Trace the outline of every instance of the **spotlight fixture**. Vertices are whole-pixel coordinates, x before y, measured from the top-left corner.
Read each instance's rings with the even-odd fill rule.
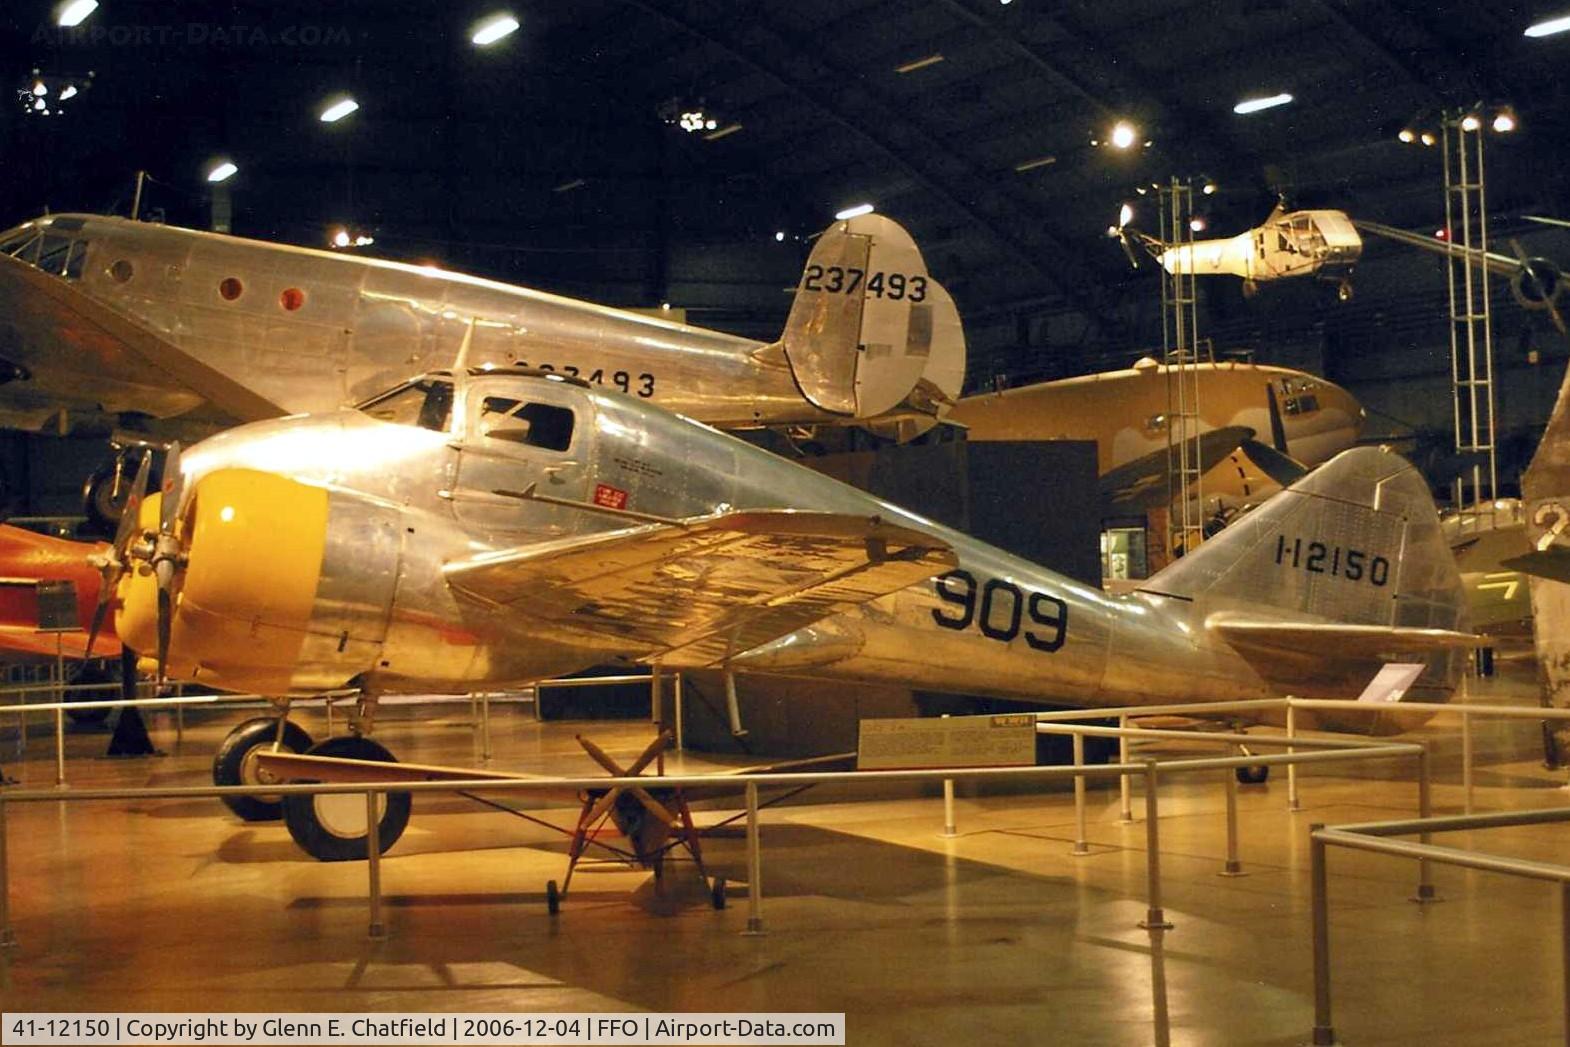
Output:
[[[1460,122],[1460,127],[1463,131],[1470,132],[1475,132],[1481,129],[1482,123],[1481,119],[1475,112],[1464,115]]]
[[[1116,149],[1125,150],[1132,146],[1137,137],[1137,132],[1133,125],[1124,120],[1115,124],[1110,133],[1109,142]]]
[[[1202,189],[1201,190],[1204,195],[1214,195],[1218,189],[1217,183],[1208,177],[1203,179]]]
[[[774,236],[775,242],[783,242],[786,238],[786,233],[782,230],[775,232]]]
[[[213,163],[206,172],[206,180],[211,183],[222,183],[237,173],[238,169],[236,164],[229,160],[220,160]]]
[[[1570,31],[1570,14],[1566,14],[1535,23],[1524,30],[1523,35],[1533,38],[1539,38]]]
[[[1274,95],[1241,100],[1233,106],[1233,112],[1238,115],[1245,115],[1288,104],[1294,100],[1294,96],[1289,93],[1282,92]]]
[[[1197,233],[1206,230],[1207,223],[1204,217],[1197,215],[1190,219],[1189,226],[1190,230]]]
[[[1410,144],[1416,141],[1417,136],[1415,132],[1409,128],[1403,128],[1397,134],[1398,140],[1403,143]]]
[[[70,28],[77,26],[93,13],[99,5],[97,0],[67,0],[56,8],[56,24],[61,27]]]
[[[496,13],[475,24],[470,40],[475,46],[484,47],[492,45],[520,28],[518,20],[509,13]]]
[[[326,123],[334,123],[355,112],[359,107],[358,103],[351,97],[340,97],[328,103],[319,114],[320,121]]]
[[[1437,141],[1436,137],[1433,133],[1425,131],[1420,134],[1419,139],[1424,146],[1431,147],[1435,145]]]
[[[1512,132],[1518,128],[1518,120],[1513,110],[1509,106],[1500,108],[1495,114],[1491,123],[1492,130],[1497,133],[1503,134]]]

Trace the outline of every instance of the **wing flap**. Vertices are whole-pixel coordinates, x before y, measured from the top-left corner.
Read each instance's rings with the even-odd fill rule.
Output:
[[[735,512],[671,524],[651,524],[591,537],[520,547],[448,564],[444,570],[450,586],[466,596],[528,615],[532,627],[581,641],[587,639],[684,667],[710,665],[846,609],[875,600],[952,568],[958,562],[950,546],[933,536],[872,517],[787,510]]]

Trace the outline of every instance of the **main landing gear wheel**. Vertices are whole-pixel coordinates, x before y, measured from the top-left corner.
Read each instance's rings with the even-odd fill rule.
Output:
[[[212,782],[219,786],[277,784],[276,779],[262,771],[257,763],[256,755],[270,750],[278,734],[278,720],[273,717],[260,717],[243,722],[226,737],[213,758]],[[223,796],[223,803],[241,819],[250,822],[275,821],[282,816],[281,799],[267,796]],[[291,721],[285,721],[280,748],[291,752],[302,753],[312,748],[312,739],[304,730]]]
[[[1256,765],[1254,766],[1240,766],[1235,769],[1235,773],[1238,783],[1246,785],[1266,784],[1270,774],[1270,765]]]
[[[291,836],[302,849],[320,861],[364,860],[368,855],[365,799],[363,793],[314,794],[296,794],[283,797],[283,817]],[[410,820],[411,800],[409,792],[382,792],[378,799],[379,851],[384,854],[399,838]],[[390,752],[375,742],[361,737],[345,736],[324,741],[308,749],[305,754],[393,763],[397,762]]]

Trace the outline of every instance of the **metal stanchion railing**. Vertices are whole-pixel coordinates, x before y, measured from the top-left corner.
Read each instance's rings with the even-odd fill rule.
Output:
[[[1464,813],[1473,814],[1474,795],[1473,743],[1471,711],[1463,711],[1461,715],[1462,729],[1463,773]]]
[[[1223,871],[1220,875],[1233,877],[1247,875],[1242,869],[1239,854],[1238,799],[1238,784],[1236,771],[1224,771],[1223,775],[1225,784],[1226,802],[1227,854]],[[1240,755],[1238,745],[1228,745],[1229,755],[1236,756]],[[1293,768],[1294,764],[1288,764],[1289,770]]]
[[[10,923],[8,866],[6,814],[8,803],[3,793],[0,793],[0,950],[14,947],[17,943]]]
[[[1144,764],[1144,780],[1147,832],[1147,914],[1139,926],[1150,931],[1164,931],[1174,926],[1166,920],[1162,903],[1159,846],[1158,808],[1157,793],[1157,761],[1147,760]]]
[[[1295,812],[1301,810],[1298,785],[1298,776],[1296,764],[1289,764],[1287,769],[1288,785],[1288,811]],[[1289,740],[1293,740],[1297,737],[1296,724],[1296,708],[1289,699],[1286,709],[1286,734]],[[1286,751],[1290,754],[1296,751],[1294,746],[1289,745]]]
[[[1431,757],[1427,742],[1422,744],[1418,760],[1418,814],[1420,819],[1429,819],[1432,815],[1431,802],[1431,784],[1430,777]],[[1431,879],[1431,871],[1426,857],[1418,860],[1419,882],[1416,894],[1412,900],[1421,904],[1436,900],[1435,889]],[[1420,837],[1420,842],[1426,846],[1432,841],[1430,835],[1425,827]]]
[[[1127,774],[1122,774],[1119,779],[1120,797],[1120,822],[1129,823],[1133,822],[1131,791],[1131,777]],[[1130,740],[1128,734],[1119,734],[1119,762],[1127,765],[1130,761]],[[1119,716],[1119,730],[1126,732],[1129,727],[1129,717],[1126,713]]]
[[[1086,780],[1083,773],[1076,773],[1074,780],[1074,788],[1076,823],[1075,842],[1071,853],[1076,856],[1084,856],[1090,853],[1087,841],[1086,814]],[[1082,772],[1084,767],[1084,734],[1076,730],[1072,737],[1073,753],[1073,764],[1077,771]]]
[[[685,752],[684,735],[684,675],[678,670],[674,675],[673,690],[674,738],[674,747],[677,752]]]
[[[944,828],[941,834],[944,838],[954,838],[957,834],[955,811],[955,804],[954,783],[952,778],[945,778],[943,782],[944,810]],[[948,719],[950,715],[946,713],[940,716],[944,719]]]
[[[380,861],[381,856],[379,814],[377,801],[380,794],[372,789],[365,792],[367,827],[368,908],[369,912],[368,938],[375,941],[383,940],[388,936],[382,916]]]
[[[1406,858],[1559,883],[1561,896],[1562,969],[1566,1043],[1570,1045],[1570,866],[1389,838],[1418,833],[1424,842],[1434,833],[1570,822],[1570,807],[1522,811],[1411,819],[1327,827],[1316,824],[1310,830],[1313,883],[1313,924],[1315,1017],[1312,1042],[1317,1045],[1335,1043],[1332,1021],[1326,858],[1327,846],[1337,846]]]
[[[748,893],[748,916],[745,934],[753,936],[763,935],[762,893],[761,888],[761,848],[757,784],[750,780],[745,787],[746,810],[747,814],[746,823],[749,888]]]

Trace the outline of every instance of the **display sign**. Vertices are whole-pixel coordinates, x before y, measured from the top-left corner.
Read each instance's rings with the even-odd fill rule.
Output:
[[[984,716],[871,719],[860,720],[857,767],[862,770],[875,770],[1035,765],[1035,717],[1030,714]]]
[[[42,632],[64,632],[81,631],[78,615],[76,584],[71,580],[39,581],[36,586],[36,595],[38,615],[38,629]]]
[[[1423,663],[1387,663],[1376,674],[1357,700],[1361,702],[1399,702],[1426,667]]]

